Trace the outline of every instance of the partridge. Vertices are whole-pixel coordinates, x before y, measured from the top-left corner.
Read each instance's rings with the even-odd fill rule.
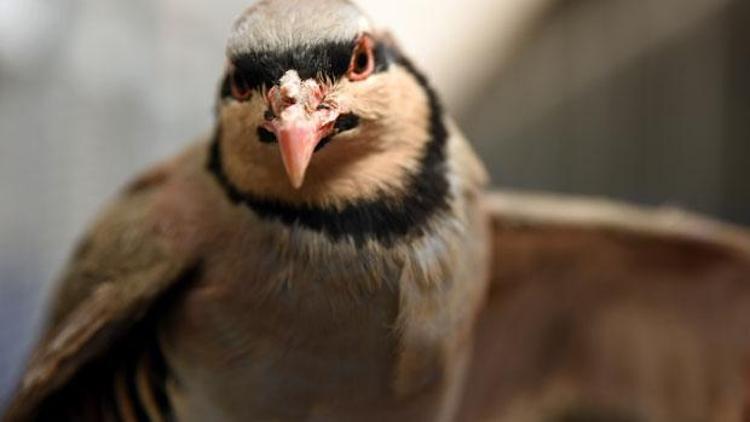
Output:
[[[423,76],[387,34],[376,29],[356,7],[344,0],[262,0],[242,14],[232,28],[227,47],[227,63],[216,107],[216,125],[210,136],[134,180],[98,220],[75,251],[50,306],[49,321],[5,416],[6,421],[50,420],[259,421],[496,421],[500,422],[651,421],[750,421],[747,405],[750,388],[750,237],[745,230],[702,218],[607,203],[503,193],[485,194],[485,170]]]
[[[487,286],[487,222],[480,203],[486,172],[449,117],[426,79],[386,34],[375,29],[361,11],[345,0],[267,0],[256,3],[235,21],[226,47],[227,63],[216,107],[216,125],[210,137],[135,180],[104,213],[75,252],[51,306],[50,321],[8,414],[10,420],[51,419],[220,421],[225,420],[450,420],[456,412],[471,349],[472,329]]]

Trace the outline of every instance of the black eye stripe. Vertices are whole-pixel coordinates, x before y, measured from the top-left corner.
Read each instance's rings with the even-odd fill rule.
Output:
[[[252,89],[257,89],[264,85],[268,87],[274,85],[288,70],[295,69],[303,80],[318,77],[324,77],[335,80],[343,76],[347,71],[354,46],[350,41],[340,43],[329,43],[292,49],[280,52],[252,52],[234,58],[233,62],[236,68],[236,72],[240,73]]]
[[[337,132],[341,132],[351,130],[355,128],[359,125],[360,120],[359,116],[353,113],[347,113],[343,114],[336,119],[334,127]]]
[[[353,113],[347,113],[338,117],[334,125],[334,133],[321,140],[321,141],[315,148],[314,152],[318,152],[324,148],[332,141],[334,136],[340,133],[354,129],[359,126],[360,118],[359,116]]]
[[[335,81],[345,76],[350,64],[356,44],[355,40],[350,42],[331,42],[287,50],[279,52],[253,52],[240,55],[231,59],[235,69],[250,89],[257,90],[264,86],[269,87],[275,85],[282,76],[289,70],[296,70],[302,79],[315,78],[326,78]],[[387,70],[390,60],[390,55],[387,48],[381,42],[375,45],[375,72]],[[231,95],[230,82],[228,75],[222,85],[221,94],[224,99]]]
[[[263,143],[276,143],[277,141],[276,135],[270,131],[261,126],[262,127],[258,127],[257,132],[259,141]]]

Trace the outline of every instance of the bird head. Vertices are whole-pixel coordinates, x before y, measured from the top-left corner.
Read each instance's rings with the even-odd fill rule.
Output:
[[[424,79],[402,55],[389,36],[376,30],[360,10],[347,0],[261,0],[245,11],[233,25],[226,49],[227,63],[217,108],[218,123],[215,136],[213,165],[236,197],[270,199],[287,204],[308,204],[341,208],[352,203],[375,200],[384,195],[395,200],[400,196],[409,195],[425,165],[440,165],[445,134],[438,103]],[[430,148],[437,132],[440,139]]]

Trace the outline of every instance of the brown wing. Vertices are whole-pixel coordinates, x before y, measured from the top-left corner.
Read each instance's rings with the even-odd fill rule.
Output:
[[[495,194],[488,198],[494,233],[494,259],[492,294],[480,320],[472,372],[460,420],[535,421],[742,421],[745,403],[750,345],[750,237],[746,231],[671,210],[645,210],[603,202],[511,194]]]
[[[158,170],[141,179],[104,214],[79,246],[63,277],[52,305],[50,322],[31,358],[18,390],[5,416],[7,421],[23,421],[39,419],[43,407],[47,407],[52,399],[75,386],[78,391],[94,392],[96,385],[86,385],[89,379],[82,379],[83,369],[91,362],[116,353],[113,349],[149,312],[152,306],[188,274],[193,263],[182,253],[177,252],[159,233],[158,228],[149,222],[148,215],[154,196],[166,177],[165,170]],[[72,400],[71,396],[66,394],[64,400]],[[59,420],[62,416],[49,415]]]

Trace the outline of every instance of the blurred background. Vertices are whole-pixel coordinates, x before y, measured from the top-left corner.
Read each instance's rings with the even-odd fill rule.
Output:
[[[429,75],[490,168],[495,186],[602,196],[649,204],[678,206],[742,224],[750,224],[750,4],[745,0],[464,0],[460,2],[361,0],[360,4],[382,25],[390,27],[410,54]],[[214,96],[223,64],[223,45],[231,20],[250,3],[246,0],[199,1],[195,0],[0,0],[0,404],[20,373],[22,359],[41,320],[49,286],[87,222],[133,173],[175,152],[211,128]]]

